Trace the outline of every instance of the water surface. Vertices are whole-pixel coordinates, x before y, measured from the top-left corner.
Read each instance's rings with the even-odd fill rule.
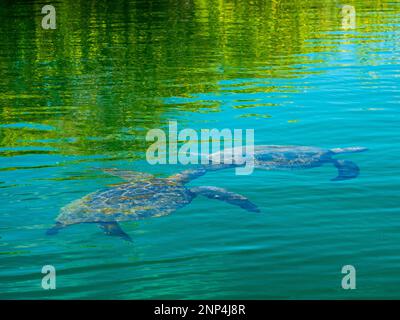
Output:
[[[228,1],[206,0],[174,1],[78,1],[54,1],[57,14],[57,30],[42,30],[41,25],[43,1],[5,1],[0,8],[0,72],[0,299],[26,298],[143,299],[153,298],[204,299],[213,298],[298,299],[399,298],[400,279],[399,120],[399,65],[400,7],[398,2],[389,0],[309,1]],[[190,185],[213,185],[243,194],[260,207],[262,213],[254,214],[222,202],[198,197],[188,206],[167,217],[121,224],[134,240],[131,244],[105,235],[94,225],[77,225],[64,230],[53,238],[44,234],[53,223],[61,207],[85,194],[122,181],[98,171],[93,167],[115,167],[149,172],[162,177],[183,168],[179,166],[151,166],[145,162],[146,132],[153,128],[167,128],[169,120],[178,120],[180,128],[254,129],[256,144],[307,145],[326,148],[364,146],[370,150],[365,153],[342,155],[338,157],[356,162],[362,169],[358,179],[331,183],[337,169],[329,165],[305,171],[256,171],[250,176],[236,176],[233,170],[215,172],[194,181]],[[41,268],[49,263],[57,269],[57,290],[46,291],[41,288]],[[357,290],[341,289],[342,265],[355,265],[357,272]],[[356,29],[342,29],[341,7],[346,4],[356,8]]]

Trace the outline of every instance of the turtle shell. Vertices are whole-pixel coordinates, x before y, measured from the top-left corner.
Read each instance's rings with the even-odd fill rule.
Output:
[[[152,216],[162,216],[170,213],[190,203],[193,198],[193,194],[184,186],[165,179],[154,179],[147,181],[142,181],[131,183],[125,183],[89,194],[80,199],[76,200],[61,209],[61,214],[57,217],[57,221],[65,225],[78,223],[89,222],[126,221],[141,219]]]
[[[324,161],[328,160],[332,154],[330,151],[314,147],[298,146],[261,145],[261,146],[254,146],[254,157],[255,167],[267,169],[275,169],[306,168],[318,166]],[[210,159],[214,164],[225,163],[227,159],[230,159],[230,163],[237,165],[242,165],[246,161],[246,157],[243,157],[246,150],[239,147],[240,148],[228,149],[221,152],[210,155]],[[242,157],[235,157],[235,155],[242,155]]]
[[[329,151],[314,147],[292,146],[256,146],[254,152],[255,164],[260,167],[283,168],[307,168],[317,166],[321,164],[321,161],[325,161],[330,155]]]

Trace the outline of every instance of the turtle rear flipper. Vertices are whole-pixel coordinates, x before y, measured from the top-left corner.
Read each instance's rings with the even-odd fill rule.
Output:
[[[210,186],[201,186],[199,187],[193,187],[190,191],[197,195],[201,195],[211,199],[215,199],[224,201],[231,204],[236,205],[248,211],[253,212],[260,212],[257,206],[250,201],[250,200],[243,196],[239,194],[231,192],[221,188]]]
[[[130,236],[124,232],[117,222],[113,221],[111,222],[99,222],[98,224],[101,229],[103,229],[104,233],[111,236],[117,236],[127,241],[132,242],[132,240]]]
[[[359,168],[354,162],[346,160],[334,160],[333,163],[338,170],[338,176],[335,178],[331,179],[331,181],[336,181],[347,180],[355,178],[359,175],[360,170]]]

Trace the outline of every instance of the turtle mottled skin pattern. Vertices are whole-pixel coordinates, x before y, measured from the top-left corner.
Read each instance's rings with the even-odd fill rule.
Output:
[[[272,169],[278,169],[280,168],[285,169],[308,168],[314,167],[328,160],[334,154],[322,149],[314,147],[290,146],[258,146],[254,148],[254,156],[256,160],[256,165],[262,165],[266,170],[269,166]]]
[[[166,178],[158,178],[147,173],[113,169],[101,169],[107,173],[119,177],[128,182],[94,192],[74,201],[62,208],[54,226],[47,231],[48,236],[56,234],[62,229],[68,226],[80,223],[97,223],[107,235],[117,236],[125,240],[131,241],[130,237],[123,231],[117,222],[133,221],[151,217],[158,217],[167,215],[189,204],[196,196],[201,195],[210,199],[221,200],[251,212],[259,212],[257,206],[241,195],[216,187],[208,186],[186,187],[185,184],[196,178],[205,174],[208,170],[203,167],[187,170]]]
[[[194,196],[190,190],[181,185],[172,183],[162,179],[154,179],[147,181],[143,181],[135,183],[125,183],[113,188],[98,191],[87,195],[71,203],[62,209],[61,213],[56,220],[65,225],[77,223],[90,222],[128,221],[141,219],[152,216],[157,216],[166,215],[190,203]]]
[[[243,158],[235,156],[243,151],[239,149],[226,149],[222,152],[211,154],[209,158],[209,163],[194,169],[186,170],[166,178],[158,178],[147,173],[113,169],[101,169],[107,173],[119,177],[128,182],[103,190],[99,190],[73,202],[62,208],[54,226],[46,232],[50,235],[56,234],[61,229],[67,226],[80,223],[96,223],[109,235],[114,235],[130,241],[130,237],[119,227],[118,222],[137,220],[149,217],[157,217],[167,215],[187,205],[198,195],[227,202],[251,212],[259,212],[257,206],[240,194],[234,193],[221,188],[209,186],[186,187],[185,184],[209,172],[244,165]],[[267,170],[276,170],[301,169],[318,167],[328,163],[334,165],[338,172],[338,176],[330,180],[337,181],[353,179],[359,175],[360,169],[354,162],[347,160],[339,160],[332,157],[338,154],[359,152],[366,151],[364,147],[355,147],[328,149],[323,149],[312,147],[263,145],[254,147],[254,152],[250,156],[255,168]]]
[[[222,152],[217,152],[209,156],[210,164],[210,171],[214,167],[215,169],[241,166],[246,161],[252,160],[255,168],[267,170],[286,170],[303,169],[319,167],[325,164],[332,164],[338,169],[338,177],[331,179],[334,181],[354,179],[359,175],[360,169],[355,163],[347,160],[338,160],[332,157],[338,154],[347,153],[363,152],[368,149],[361,147],[338,148],[330,149],[323,149],[315,147],[302,146],[259,145],[254,147],[254,152],[247,160],[243,156],[244,151],[241,147],[232,149],[227,149]]]

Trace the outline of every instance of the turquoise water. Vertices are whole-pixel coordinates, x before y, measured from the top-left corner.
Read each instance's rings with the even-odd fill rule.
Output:
[[[0,68],[3,80],[0,88],[0,299],[78,299],[225,299],[321,299],[400,298],[400,275],[399,124],[399,68],[400,5],[394,1],[325,1],[275,1],[258,3],[221,1],[158,2],[153,5],[139,1],[95,2],[56,2],[57,30],[42,30],[40,26],[42,1],[3,4],[0,13]],[[169,120],[177,120],[180,128],[255,129],[255,144],[300,145],[327,148],[361,146],[369,148],[368,152],[336,156],[356,162],[362,171],[357,179],[339,182],[329,181],[338,173],[332,165],[301,171],[255,171],[251,176],[236,176],[234,170],[213,172],[193,181],[190,185],[213,185],[242,194],[259,206],[261,213],[251,213],[223,202],[197,197],[191,204],[168,216],[121,224],[134,243],[104,235],[96,225],[82,224],[70,227],[51,237],[45,234],[64,205],[89,193],[122,181],[98,171],[94,167],[114,167],[149,172],[161,177],[185,168],[181,166],[151,166],[145,162],[145,133],[152,128],[167,128]],[[340,10],[342,4],[354,5],[357,13],[356,29],[342,30]],[[52,264],[57,270],[57,290],[43,290],[41,268]],[[341,268],[352,264],[357,270],[357,290],[343,290]]]

